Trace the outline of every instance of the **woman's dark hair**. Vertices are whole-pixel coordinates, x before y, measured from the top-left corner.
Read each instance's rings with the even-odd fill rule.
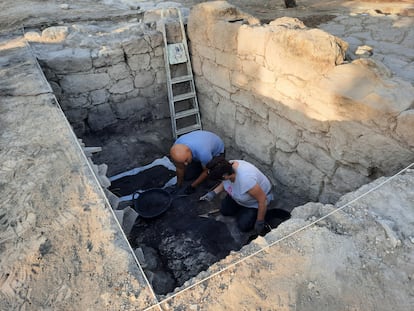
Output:
[[[216,156],[206,164],[206,167],[209,171],[209,178],[213,179],[214,180],[220,180],[222,179],[223,175],[230,175],[234,173],[231,162],[226,161],[224,157],[220,156]]]

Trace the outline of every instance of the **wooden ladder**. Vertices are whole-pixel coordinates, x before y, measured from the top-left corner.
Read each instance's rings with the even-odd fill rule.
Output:
[[[163,35],[164,43],[164,57],[166,72],[167,86],[170,112],[172,128],[172,132],[175,139],[181,135],[196,130],[202,129],[201,121],[193,74],[188,48],[185,30],[180,9],[178,8],[161,9],[161,14],[160,29]],[[177,16],[180,28],[179,37],[168,34],[173,32],[167,29],[175,25],[172,23],[167,24],[167,19],[173,16]],[[176,15],[172,14],[176,11]]]

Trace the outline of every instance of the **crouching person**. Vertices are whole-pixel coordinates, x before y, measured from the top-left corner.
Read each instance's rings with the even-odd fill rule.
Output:
[[[244,232],[254,229],[257,234],[264,234],[265,226],[265,217],[268,205],[273,198],[271,191],[272,186],[267,177],[257,168],[252,164],[243,160],[234,160],[228,161],[221,157],[212,159],[206,166],[208,170],[209,178],[222,181],[217,187],[200,198],[200,200],[205,200],[209,201],[213,200],[215,196],[224,190],[227,194],[221,203],[220,212],[225,216],[235,216],[240,230]]]

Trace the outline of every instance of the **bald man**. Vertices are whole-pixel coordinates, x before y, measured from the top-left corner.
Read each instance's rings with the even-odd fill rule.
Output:
[[[206,169],[206,165],[214,156],[224,155],[224,144],[220,137],[213,133],[208,131],[198,130],[185,134],[178,138],[170,150],[170,155],[176,166],[177,182],[179,187],[182,185],[186,171],[188,168],[189,164],[201,166],[201,174],[185,189],[185,193],[189,194],[195,191],[196,187],[208,177],[208,170]]]

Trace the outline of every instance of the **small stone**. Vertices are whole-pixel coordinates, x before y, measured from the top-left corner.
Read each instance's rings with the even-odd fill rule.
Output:
[[[60,7],[61,9],[66,10],[70,9],[70,8],[69,4],[61,4]]]
[[[355,51],[355,55],[357,55],[361,57],[368,57],[372,55],[373,53],[373,48],[369,46],[365,45],[363,46],[358,46],[357,50]]]

